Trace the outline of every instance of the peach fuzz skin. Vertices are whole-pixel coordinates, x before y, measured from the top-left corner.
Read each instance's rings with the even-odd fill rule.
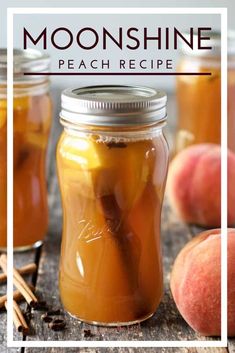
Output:
[[[221,190],[220,186],[221,180],[221,161],[220,154],[221,150],[219,145],[213,144],[199,144],[188,147],[178,154],[171,162],[168,175],[167,186],[167,192],[170,202],[180,219],[188,223],[195,224],[210,228],[220,227],[221,217]],[[235,222],[235,154],[228,150],[228,226],[234,226]]]
[[[203,335],[208,336],[220,336],[221,332],[221,263],[220,259],[221,253],[221,229],[215,229],[203,232],[198,235],[185,246],[178,255],[173,266],[170,283],[171,291],[175,302],[179,311],[185,320],[194,330]],[[235,229],[228,229],[228,336],[235,336]]]

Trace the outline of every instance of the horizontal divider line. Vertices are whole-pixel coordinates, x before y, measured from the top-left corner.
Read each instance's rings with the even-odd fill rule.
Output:
[[[67,76],[65,75],[72,76],[103,76],[139,76],[165,76],[181,76],[179,75],[186,76],[210,76],[213,74],[210,72],[156,72],[153,73],[149,72],[145,72],[147,73],[141,72],[93,72],[95,73],[87,72],[80,72],[82,73],[76,72],[41,72],[43,73],[35,72],[25,72],[24,75],[27,76]]]

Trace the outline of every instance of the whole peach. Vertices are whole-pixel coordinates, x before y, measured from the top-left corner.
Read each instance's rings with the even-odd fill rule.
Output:
[[[207,227],[220,227],[221,211],[221,149],[219,145],[213,144],[199,144],[188,147],[178,154],[171,162],[168,175],[167,186],[167,191],[169,196],[169,200],[178,215],[183,221],[196,224]],[[228,150],[228,225],[233,226],[235,222],[235,154]]]
[[[206,336],[220,336],[221,332],[221,258],[221,229],[215,229],[203,232],[190,241],[181,251],[176,258],[171,275],[170,285],[172,294],[179,311],[188,324],[196,331]],[[235,336],[235,229],[228,229],[228,332],[229,336]]]

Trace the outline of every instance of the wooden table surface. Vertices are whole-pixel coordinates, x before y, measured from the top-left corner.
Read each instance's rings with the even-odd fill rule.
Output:
[[[41,321],[41,312],[34,312],[31,322],[32,334],[25,338],[15,333],[15,340],[54,340],[58,341],[69,340],[157,340],[209,340],[216,339],[198,335],[188,326],[179,313],[173,301],[169,288],[169,278],[172,264],[180,249],[200,230],[182,223],[177,218],[172,211],[165,196],[162,218],[162,233],[164,276],[165,290],[163,299],[156,313],[152,318],[141,324],[129,327],[113,328],[97,327],[84,324],[64,313],[63,313],[67,326],[66,331],[56,332],[47,329],[46,324]],[[54,307],[61,307],[58,288],[58,273],[62,219],[60,200],[56,175],[55,154],[55,145],[61,130],[57,117],[58,111],[55,111],[55,115],[48,155],[48,181],[50,216],[50,227],[43,248],[20,254],[14,256],[15,265],[19,267],[32,261],[38,263],[38,273],[28,278],[36,287],[37,294]],[[51,353],[58,352],[62,353],[89,352],[126,352],[130,353],[137,351],[142,353],[146,351],[150,352],[185,353],[207,352],[216,353],[235,353],[235,340],[229,340],[228,348],[166,348],[112,349],[108,349],[48,348],[23,348],[15,349],[6,347],[6,312],[0,312],[0,353],[27,353],[40,352]],[[174,98],[170,97],[168,105],[168,126],[165,131],[171,147],[176,114]],[[91,337],[84,337],[84,332],[87,328],[91,330]],[[0,288],[0,296],[4,293],[6,289],[2,284]],[[54,95],[58,98],[58,92],[54,91]],[[25,305],[21,304],[23,310]]]

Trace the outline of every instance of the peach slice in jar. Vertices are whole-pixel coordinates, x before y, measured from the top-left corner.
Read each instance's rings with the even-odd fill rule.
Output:
[[[64,159],[64,166],[72,171],[76,171],[77,169],[84,170],[84,169],[89,170],[99,168],[101,167],[101,163],[100,159],[93,142],[82,137],[75,136],[71,136],[67,137],[63,135],[59,144],[59,152]]]
[[[69,188],[72,187],[77,193],[83,197],[95,199],[94,189],[93,184],[91,173],[92,170],[98,169],[102,168],[100,159],[93,142],[89,140],[82,137],[74,136],[66,136],[64,133],[60,140],[58,147],[59,155],[63,160],[63,170],[59,171],[65,175],[66,175],[67,182],[65,187]]]
[[[98,187],[102,195],[113,193],[114,194],[120,208],[124,211],[130,210],[142,194],[149,176],[150,170],[149,161],[146,156],[153,147],[151,140],[121,143],[98,141],[93,137],[88,139],[76,135],[72,136],[62,137],[59,147],[61,155],[63,158],[63,172],[67,175],[70,185],[77,189],[77,192],[83,196],[95,199],[94,188]],[[63,139],[63,148],[60,147]]]

